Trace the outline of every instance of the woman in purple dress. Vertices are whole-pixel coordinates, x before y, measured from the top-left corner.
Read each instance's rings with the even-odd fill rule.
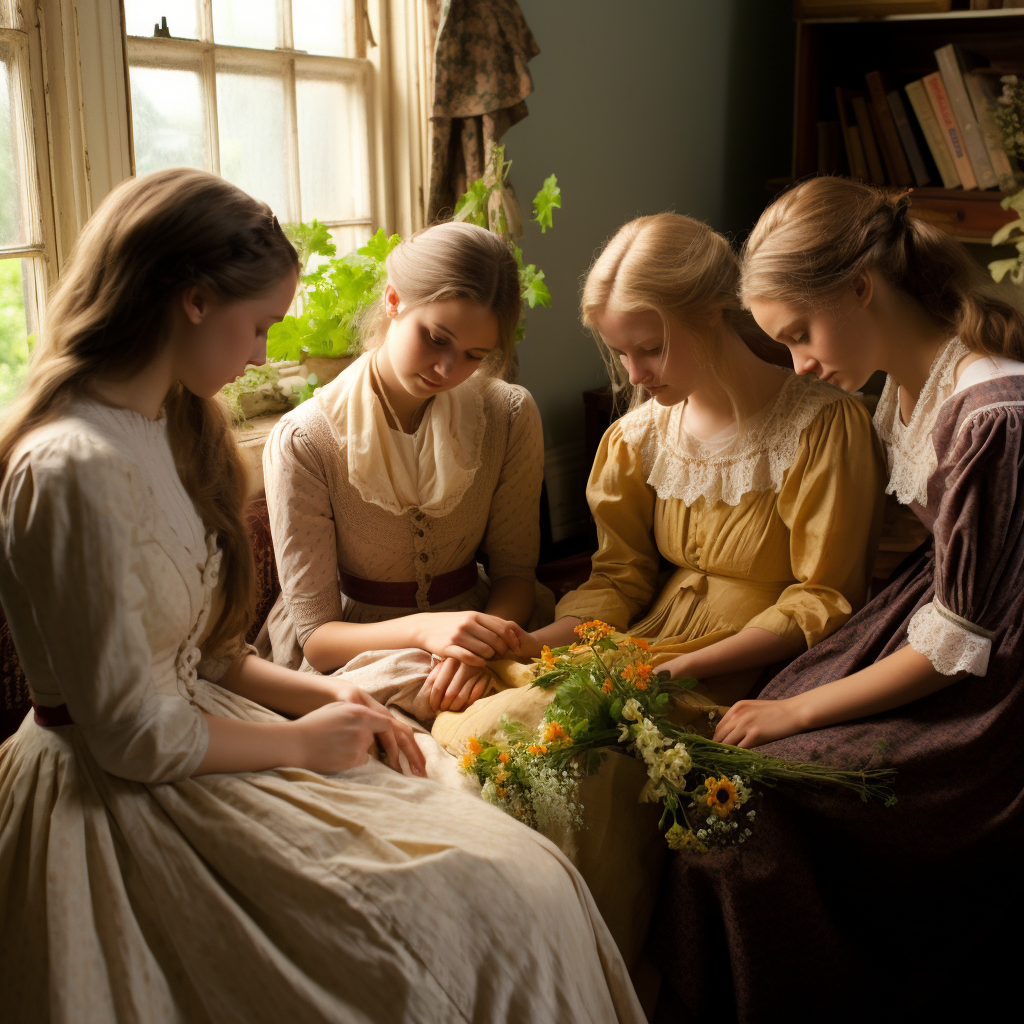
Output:
[[[765,211],[745,246],[743,297],[763,330],[790,348],[796,369],[855,392],[878,369],[889,374],[874,420],[889,459],[889,493],[918,516],[932,537],[905,561],[888,586],[843,628],[788,665],[755,699],[738,702],[721,720],[715,739],[800,761],[819,759],[848,767],[880,763],[896,770],[897,805],[859,804],[833,792],[772,791],[760,799],[748,845],[674,858],[651,947],[672,988],[665,998],[698,1020],[728,1018],[732,992],[739,1021],[801,1020],[820,1013],[830,1020],[950,1007],[962,994],[977,996],[1000,971],[991,931],[1013,913],[1024,819],[1024,766],[1017,754],[1024,737],[1024,362],[1024,314],[1003,299],[959,242],[908,215],[909,195],[894,196],[851,181],[823,177],[803,183]]]

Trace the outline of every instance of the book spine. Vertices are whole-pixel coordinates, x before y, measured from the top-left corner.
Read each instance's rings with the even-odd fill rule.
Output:
[[[934,72],[923,79],[935,116],[942,130],[944,138],[962,184],[965,190],[977,188],[978,183],[959,128],[951,107],[939,72]]]
[[[961,186],[960,179],[946,143],[942,130],[936,118],[927,92],[922,80],[916,80],[906,86],[905,91],[913,109],[942,181],[943,187],[951,189]]]
[[[931,179],[916,139],[904,105],[898,92],[894,90],[888,93],[886,97],[895,127],[898,133],[917,187],[928,185]]]
[[[869,72],[865,77],[872,100],[872,106],[879,125],[879,141],[892,184],[909,186],[913,181],[910,168],[904,155],[897,130],[887,103],[883,81],[880,72]]]
[[[979,186],[984,189],[996,187],[998,182],[990,160],[983,136],[965,86],[958,54],[953,44],[948,44],[934,52],[953,114],[961,130],[967,152],[972,164]]]
[[[852,123],[852,115],[849,105],[849,98],[850,90],[840,87],[836,87],[835,92],[843,139],[845,145],[851,177],[867,182],[869,180],[868,171],[863,149],[856,126]]]
[[[883,185],[886,181],[885,175],[879,153],[868,108],[863,97],[859,95],[854,95],[851,101],[869,174],[870,180],[873,184]]]
[[[986,146],[999,186],[1005,192],[1017,191],[1012,169],[1003,145],[1002,134],[992,115],[995,98],[987,87],[986,76],[977,75],[969,72],[963,76]]]

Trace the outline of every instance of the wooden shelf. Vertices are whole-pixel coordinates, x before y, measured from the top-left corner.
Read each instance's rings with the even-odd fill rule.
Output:
[[[998,191],[985,191],[923,187],[914,189],[911,198],[911,215],[943,229],[961,241],[988,243],[995,232],[1005,224],[1018,218],[1014,211],[1003,209],[1000,204],[1005,195]]]

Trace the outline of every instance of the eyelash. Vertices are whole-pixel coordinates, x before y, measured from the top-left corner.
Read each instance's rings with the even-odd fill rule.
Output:
[[[437,338],[432,335],[428,335],[429,341],[435,345],[442,348],[448,345],[447,339],[441,339]],[[484,358],[483,356],[476,356],[466,353],[466,358],[472,362],[482,362]]]

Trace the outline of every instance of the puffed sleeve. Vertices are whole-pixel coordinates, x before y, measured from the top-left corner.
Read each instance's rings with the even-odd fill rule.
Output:
[[[624,439],[621,422],[615,422],[602,439],[588,483],[587,497],[597,528],[599,547],[593,558],[591,576],[587,582],[561,599],[556,607],[555,617],[575,616],[585,620],[598,618],[623,631],[646,610],[654,596],[660,559],[653,530],[656,493],[647,483],[640,452]]]
[[[209,735],[203,713],[183,696],[158,693],[152,677],[152,655],[144,625],[148,599],[146,582],[138,576],[133,557],[136,529],[129,468],[117,454],[79,442],[77,449],[34,450],[9,471],[3,495],[3,534],[14,601],[4,594],[4,605],[19,652],[24,646],[28,677],[39,682],[39,692],[62,694],[71,717],[99,765],[112,775],[149,784],[181,780],[193,774],[205,755]]]
[[[263,461],[265,484],[271,530],[283,596],[300,645],[304,645],[314,630],[326,622],[343,620],[344,612],[339,588],[337,546],[332,502],[324,467],[299,425],[285,417],[272,431],[265,447]]]
[[[540,415],[534,400],[525,389],[516,386],[507,448],[499,479],[491,500],[486,530],[481,546],[488,556],[488,570],[491,581],[508,576],[534,581],[540,546],[539,512],[544,464],[543,435]]]
[[[864,600],[873,567],[882,519],[886,473],[884,458],[867,410],[855,398],[843,398],[824,407],[802,433],[797,456],[784,478],[776,506],[790,533],[790,559],[795,582],[784,590],[774,605],[750,619],[745,628],[759,627],[811,647],[843,625]]]
[[[929,500],[938,502],[933,530],[935,558],[935,593],[933,601],[921,608],[911,620],[908,630],[909,645],[928,658],[939,672],[950,675],[964,671],[979,676],[986,675],[992,645],[1004,627],[1024,579],[1024,505],[1020,485],[1024,462],[1022,408],[1002,405],[970,415],[952,438],[939,470],[945,470],[945,483],[941,495],[929,488]]]

